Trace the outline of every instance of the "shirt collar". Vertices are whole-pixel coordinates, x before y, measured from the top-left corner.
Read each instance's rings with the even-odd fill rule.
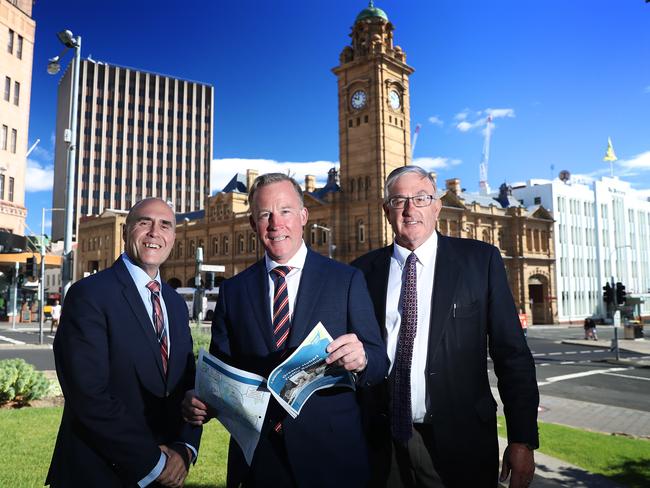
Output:
[[[126,253],[122,253],[121,257],[127,269],[133,280],[138,288],[142,287],[146,287],[147,285],[152,279],[144,270],[132,261]],[[160,273],[158,269],[155,279],[153,278],[160,286],[161,282]]]
[[[281,264],[274,261],[265,252],[265,262],[267,273],[270,273],[272,269],[278,266],[288,266],[294,269],[300,269],[304,268],[304,266],[307,254],[307,248],[303,239],[300,247],[293,257],[288,260],[287,263]]]
[[[393,257],[402,269],[405,266],[407,258],[412,252],[416,254],[418,262],[426,267],[434,264],[437,247],[437,232],[434,231],[428,239],[413,251],[401,246],[395,242],[393,248]]]

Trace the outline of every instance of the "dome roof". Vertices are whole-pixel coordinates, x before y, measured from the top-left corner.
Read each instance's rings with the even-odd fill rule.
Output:
[[[360,12],[355,19],[355,23],[365,19],[374,18],[381,18],[388,21],[388,17],[384,11],[378,8],[374,7],[374,1],[370,0],[369,6]]]

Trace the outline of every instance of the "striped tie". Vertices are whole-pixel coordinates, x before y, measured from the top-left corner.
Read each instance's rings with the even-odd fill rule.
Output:
[[[146,285],[150,291],[153,308],[153,312],[152,317],[156,332],[156,336],[160,346],[163,369],[164,373],[167,373],[168,354],[167,343],[167,339],[165,331],[164,317],[159,296],[160,286],[157,281],[153,280]]]
[[[277,351],[283,348],[289,335],[291,326],[290,319],[289,297],[285,278],[292,268],[287,266],[278,266],[271,270],[274,283],[273,318],[273,334]]]

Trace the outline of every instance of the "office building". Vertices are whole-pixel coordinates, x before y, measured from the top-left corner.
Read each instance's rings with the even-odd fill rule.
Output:
[[[11,234],[23,236],[26,215],[25,200],[25,176],[27,161],[30,100],[35,29],[35,21],[31,18],[33,1],[29,0],[0,0],[0,230],[0,252],[8,249]]]
[[[211,85],[91,60],[83,59],[80,65],[77,146],[74,179],[74,235],[81,216],[101,215],[106,209],[127,210],[136,202],[147,197],[159,197],[172,203],[176,213],[200,210],[209,194],[213,139],[213,89]],[[68,146],[66,132],[69,128],[72,69],[72,62],[59,83],[57,114],[53,208],[65,208],[65,202]],[[55,241],[64,237],[64,212],[54,212],[52,234]]]
[[[553,237],[556,257],[557,306],[559,321],[564,322],[580,321],[590,315],[607,316],[607,310],[603,300],[603,287],[608,281],[623,282],[629,295],[642,295],[650,292],[650,201],[631,187],[630,183],[617,178],[603,177],[592,182],[573,181],[565,172],[563,179],[547,180],[532,180],[513,189],[513,195],[525,205],[540,204],[551,211],[555,220]],[[641,305],[640,312],[650,313],[650,302]]]

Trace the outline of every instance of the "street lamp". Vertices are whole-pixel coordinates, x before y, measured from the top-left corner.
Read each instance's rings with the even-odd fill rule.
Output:
[[[43,310],[45,298],[45,289],[44,285],[45,271],[45,257],[46,253],[45,248],[45,211],[63,211],[66,209],[60,208],[52,208],[48,209],[44,208],[42,210],[41,241],[40,246],[40,254],[41,258],[40,265],[39,302],[40,303],[39,310],[39,344],[43,344],[43,331],[44,315]]]
[[[312,226],[313,229],[319,229],[327,233],[328,237],[328,256],[331,260],[333,257],[333,253],[335,246],[333,245],[332,236],[332,231],[330,228],[313,223]]]
[[[80,60],[81,36],[74,37],[71,31],[65,30],[57,34],[58,39],[65,47],[61,54],[49,60],[46,72],[53,75],[58,73],[60,69],[60,58],[70,49],[74,49],[73,70],[71,80],[72,89],[70,115],[70,130],[66,129],[63,140],[68,143],[66,179],[67,187],[65,205],[66,218],[65,222],[62,279],[62,298],[64,298],[72,282],[72,252],[73,206],[75,181],[74,177],[75,169],[75,161],[77,125],[78,97],[78,87]]]

